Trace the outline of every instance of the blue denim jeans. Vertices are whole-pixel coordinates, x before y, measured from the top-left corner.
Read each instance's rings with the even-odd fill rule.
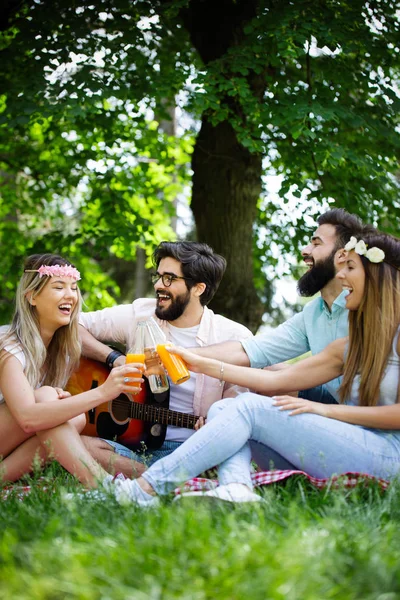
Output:
[[[335,404],[339,403],[335,399],[323,385],[317,387],[311,388],[304,390],[298,392],[298,397],[306,399],[316,402],[327,404]]]
[[[290,416],[288,411],[282,411],[273,405],[272,398],[247,392],[234,399],[227,399],[213,404],[208,414],[208,422],[170,455],[158,461],[142,475],[151,484],[157,493],[168,493],[178,484],[218,464],[220,484],[236,482],[243,483],[251,487],[250,464],[252,451],[261,468],[270,468],[272,462],[278,468],[289,468],[300,469],[315,477],[326,477],[347,472],[362,472],[386,479],[394,478],[400,472],[400,431],[387,431],[366,428],[312,414]]]
[[[145,464],[146,466],[150,466],[158,460],[167,456],[177,449],[183,442],[165,441],[159,449],[140,451],[135,451],[115,441],[108,440],[104,439],[104,441],[114,448],[115,452],[120,455]]]

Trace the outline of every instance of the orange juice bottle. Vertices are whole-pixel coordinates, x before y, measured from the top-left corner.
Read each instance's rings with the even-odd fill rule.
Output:
[[[167,371],[172,383],[176,384],[180,384],[186,381],[191,377],[185,363],[181,357],[175,354],[170,353],[167,348],[170,344],[167,343],[157,344],[157,352],[164,366]]]
[[[144,344],[145,326],[143,322],[139,322],[136,329],[135,333],[135,337],[133,345],[128,351],[126,358],[126,364],[133,363],[141,363],[144,369],[145,356],[144,351]],[[131,391],[132,393],[136,393],[140,391],[141,386],[141,382],[137,381],[137,382],[132,381],[127,384],[137,389]],[[140,379],[141,374],[132,373],[128,376],[132,378],[136,377]]]
[[[126,364],[133,363],[140,363],[143,365],[143,369],[144,369],[144,365],[145,357],[144,352],[142,353],[136,353],[128,352],[126,356]],[[140,389],[140,383],[142,382],[137,381],[139,382],[131,382],[127,385],[131,385],[133,387],[139,387]],[[130,378],[136,377],[138,378],[142,376],[139,374],[134,373],[130,374]]]

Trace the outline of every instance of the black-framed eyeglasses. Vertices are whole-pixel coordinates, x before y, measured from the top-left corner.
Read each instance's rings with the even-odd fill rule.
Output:
[[[159,280],[161,278],[162,282],[165,287],[170,287],[174,280],[182,279],[183,280],[189,280],[190,278],[185,277],[176,275],[171,273],[166,273],[160,274],[158,273],[154,273],[151,275],[151,279],[154,286]]]

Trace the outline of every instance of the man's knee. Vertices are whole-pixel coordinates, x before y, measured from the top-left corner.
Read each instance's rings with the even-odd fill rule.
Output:
[[[114,453],[114,447],[105,440],[101,438],[87,436],[83,435],[81,438],[85,446],[90,452],[103,451],[105,450]]]
[[[298,397],[306,399],[316,402],[326,404],[339,404],[336,400],[329,392],[324,385],[323,385],[305,390],[299,391]]]

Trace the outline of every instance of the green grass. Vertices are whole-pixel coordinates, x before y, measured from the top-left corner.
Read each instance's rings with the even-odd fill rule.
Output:
[[[300,478],[262,489],[267,503],[261,507],[237,506],[233,508],[204,506],[200,501],[178,504],[166,498],[159,510],[145,512],[132,506],[119,506],[111,497],[104,502],[80,498],[67,502],[63,493],[76,487],[72,479],[53,466],[45,472],[48,491],[42,491],[42,485],[34,485],[31,494],[22,500],[13,495],[0,504],[0,597],[8,600],[31,599],[133,600],[204,599],[282,599],[286,600],[331,599],[394,600],[400,597],[400,487],[394,485],[384,493],[375,485],[359,485],[352,490],[338,489],[317,490]]]

